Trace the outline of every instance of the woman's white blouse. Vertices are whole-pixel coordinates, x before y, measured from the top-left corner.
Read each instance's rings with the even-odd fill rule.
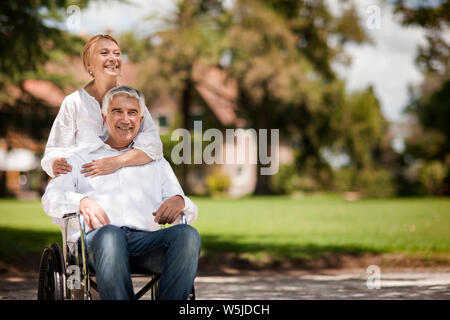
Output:
[[[107,135],[107,129],[104,125],[100,106],[97,100],[89,94],[83,87],[67,96],[63,101],[57,116],[53,124],[47,143],[44,155],[41,161],[41,165],[44,171],[53,178],[52,164],[54,159],[60,157],[68,157],[70,153],[76,152],[79,150],[92,150],[104,143],[99,137]],[[157,129],[147,108],[144,108],[143,113],[144,117],[134,143],[133,147],[144,151],[148,156],[154,160],[162,158],[162,143],[158,133]]]

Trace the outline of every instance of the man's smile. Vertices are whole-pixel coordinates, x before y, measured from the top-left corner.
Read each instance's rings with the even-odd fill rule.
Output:
[[[118,129],[124,131],[130,131],[134,129],[134,126],[124,125],[120,125],[116,127]]]

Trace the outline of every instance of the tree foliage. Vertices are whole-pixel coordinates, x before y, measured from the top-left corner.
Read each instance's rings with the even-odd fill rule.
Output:
[[[42,65],[50,59],[50,52],[55,49],[62,50],[66,53],[74,53],[79,54],[79,47],[82,42],[78,37],[69,34],[63,31],[57,23],[62,21],[65,16],[67,7],[71,5],[76,5],[82,8],[86,7],[89,0],[70,1],[66,0],[53,1],[49,0],[26,0],[22,1],[8,0],[3,0],[0,5],[0,76],[14,80],[27,71],[35,71],[38,66]]]
[[[333,143],[330,115],[345,102],[342,98],[342,89],[330,65],[343,55],[342,45],[349,41],[361,42],[367,40],[351,6],[338,17],[333,16],[324,1],[261,1],[242,0],[235,2],[233,9],[225,13],[229,17],[225,32],[233,58],[228,70],[231,76],[238,81],[239,97],[239,111],[251,127],[258,128],[279,128],[283,135],[296,141],[299,150],[298,167],[316,170],[319,177],[322,168],[328,166],[320,151],[322,147]],[[267,192],[267,184],[261,175],[258,187],[261,192]],[[331,44],[330,38],[339,39]],[[348,23],[354,23],[352,28],[347,27]]]
[[[404,25],[410,25],[419,26],[425,29],[427,33],[426,38],[428,43],[424,46],[422,45],[418,47],[417,63],[424,72],[430,72],[442,74],[448,74],[450,70],[450,45],[447,38],[443,35],[449,30],[450,24],[450,2],[447,0],[441,0],[430,2],[428,1],[416,2],[412,4],[407,1],[401,0],[396,2],[395,12],[400,16]]]
[[[396,11],[405,25],[413,25],[423,27],[426,31],[426,45],[419,46],[416,61],[426,77],[424,83],[411,91],[411,101],[405,110],[409,114],[414,116],[417,120],[417,124],[412,125],[412,132],[406,141],[406,148],[404,154],[408,164],[420,161],[421,167],[418,174],[418,178],[429,194],[450,194],[450,188],[450,161],[450,46],[447,35],[450,25],[450,1],[420,2],[415,5],[409,5],[404,1],[397,1],[396,6]]]
[[[340,15],[334,16],[330,11],[325,1],[274,1],[235,0],[232,6],[225,7],[221,1],[179,1],[178,13],[169,21],[169,28],[154,35],[150,40],[152,44],[151,55],[140,64],[142,72],[141,86],[150,98],[168,94],[178,94],[184,119],[188,117],[189,102],[196,98],[193,68],[197,63],[221,68],[238,84],[237,114],[246,120],[247,126],[256,129],[279,128],[282,136],[294,141],[299,150],[298,167],[304,167],[311,165],[318,170],[329,165],[321,154],[321,147],[335,144],[337,126],[344,124],[332,121],[332,116],[349,101],[342,84],[331,67],[332,63],[345,61],[343,46],[348,42],[362,43],[368,40],[359,22],[359,18],[352,2],[347,1]],[[347,150],[357,163],[366,163],[370,152],[365,150],[372,142],[358,143],[364,139],[378,139],[379,132],[374,133],[370,130],[382,130],[380,123],[368,123],[371,134],[361,129],[357,132],[348,132],[347,137],[353,134],[359,134],[361,138],[353,138],[354,145],[352,150]],[[356,103],[352,125],[359,120],[356,109],[362,104],[364,110],[360,117],[371,117],[367,122],[381,120],[377,103],[372,103],[373,93],[360,99],[370,99],[368,108],[362,102]],[[269,187],[267,179],[258,175],[258,191],[267,192]],[[188,128],[188,122],[184,121],[184,127]],[[344,133],[343,126],[338,132]],[[341,115],[347,111],[341,110]]]
[[[351,161],[351,165],[358,169],[367,169],[375,165],[374,151],[381,143],[387,127],[387,122],[381,113],[380,104],[371,87],[366,90],[359,91],[349,94],[344,97],[345,100],[340,108],[333,114],[332,121],[337,137],[334,147],[350,156]]]

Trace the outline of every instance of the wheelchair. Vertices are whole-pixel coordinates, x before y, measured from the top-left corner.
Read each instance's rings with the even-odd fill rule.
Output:
[[[39,269],[38,288],[37,300],[96,300],[100,298],[95,280],[95,275],[88,267],[86,247],[86,236],[84,220],[79,212],[66,214],[63,216],[64,226],[62,229],[62,248],[58,243],[54,243],[49,247],[44,248],[41,257]],[[132,280],[138,278],[149,278],[148,282],[135,294],[136,299],[140,299],[150,291],[150,300],[156,300],[156,292],[161,274],[162,261],[153,264],[149,262],[148,255],[139,257],[134,257],[130,258],[130,266],[132,274]],[[67,241],[67,229],[70,222],[74,222],[78,225],[80,232],[80,243]],[[195,288],[193,287],[188,300],[195,300]],[[184,213],[182,213],[182,223],[186,224],[186,219]]]

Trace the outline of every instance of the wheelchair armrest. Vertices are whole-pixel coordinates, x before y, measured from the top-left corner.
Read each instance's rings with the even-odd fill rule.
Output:
[[[76,219],[78,223],[77,223],[79,227],[80,233],[81,256],[82,270],[84,277],[84,286],[85,290],[84,292],[85,298],[90,297],[89,288],[89,280],[87,276],[88,272],[87,262],[86,245],[86,234],[85,223],[82,215],[78,212],[71,213],[63,214],[63,218],[65,227],[65,234],[63,235],[64,251],[65,258],[67,253],[66,250],[67,228],[70,219]],[[78,262],[78,257],[77,260]]]
[[[62,218],[65,220],[65,219],[69,219],[74,218],[78,216],[78,213],[76,212],[72,212],[74,213],[70,213],[64,214]]]
[[[72,212],[74,213],[70,213],[64,214],[62,218],[63,218],[65,226],[66,231],[67,229],[67,225],[69,220],[72,219],[77,219],[78,224],[82,236],[86,236],[85,223],[82,215],[78,212]]]

